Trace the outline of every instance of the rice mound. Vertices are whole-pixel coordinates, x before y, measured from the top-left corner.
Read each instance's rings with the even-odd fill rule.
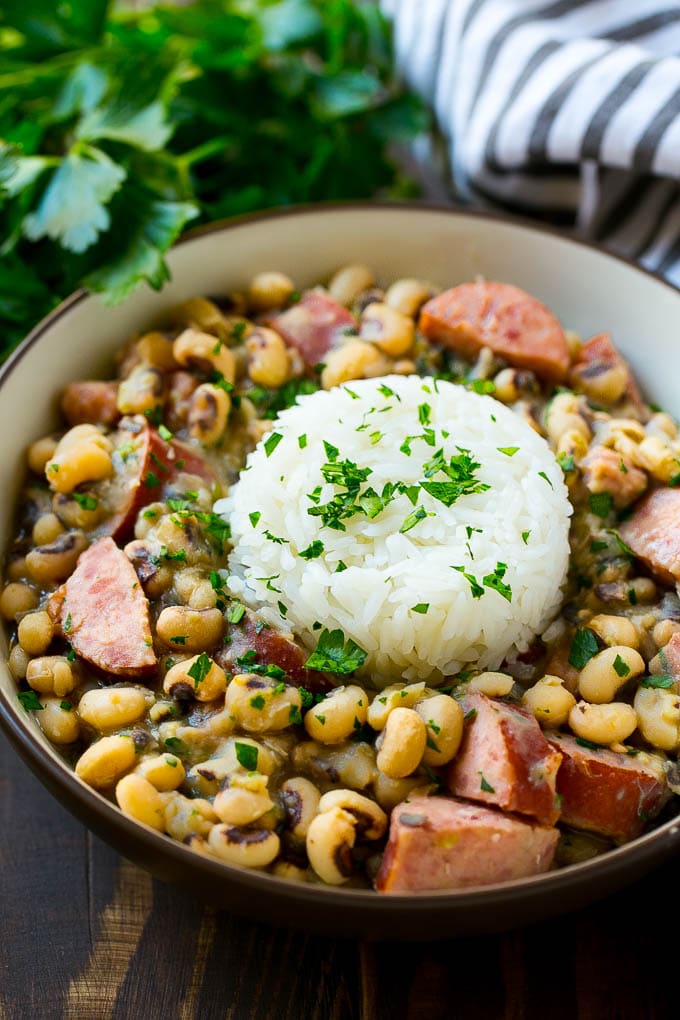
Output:
[[[282,412],[249,459],[230,495],[214,507],[232,526],[229,590],[281,626],[290,628],[313,650],[321,628],[340,629],[369,654],[361,672],[378,687],[402,678],[436,682],[470,665],[496,669],[506,657],[524,651],[557,612],[568,564],[570,504],[562,472],[544,439],[502,403],[454,384],[416,376],[391,376],[360,381],[300,398],[296,405]],[[347,490],[325,480],[320,469],[330,460],[348,461],[370,471],[360,488],[382,493],[386,482],[415,486],[426,480],[425,465],[441,449],[446,462],[467,450],[478,464],[473,476],[489,488],[461,496],[449,506],[421,488],[399,493],[372,519],[360,512],[342,521],[346,530],[334,530],[307,512]],[[428,514],[408,530],[400,532],[414,512],[413,495]],[[320,540],[324,545],[320,557],[307,559],[298,555]],[[446,473],[437,472],[430,481],[448,482]],[[399,450],[407,436],[410,451]]]

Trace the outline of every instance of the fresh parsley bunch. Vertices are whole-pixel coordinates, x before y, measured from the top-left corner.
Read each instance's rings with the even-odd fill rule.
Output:
[[[36,321],[81,283],[113,303],[122,300],[144,281],[159,289],[169,275],[163,256],[186,225],[263,208],[316,200],[403,194],[406,187],[388,156],[388,143],[409,138],[425,125],[420,104],[394,80],[389,32],[376,4],[346,0],[200,0],[189,6],[161,6],[131,12],[104,0],[6,0],[0,9],[0,357],[4,356]]]

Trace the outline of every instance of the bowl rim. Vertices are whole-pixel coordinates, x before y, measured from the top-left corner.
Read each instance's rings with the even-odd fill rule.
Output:
[[[325,902],[327,906],[390,915],[394,912],[423,916],[434,911],[439,915],[493,907],[502,908],[518,901],[537,900],[558,892],[576,891],[600,876],[614,878],[635,862],[637,871],[672,847],[680,848],[680,818],[673,818],[645,834],[589,860],[538,875],[495,884],[458,889],[402,894],[376,895],[374,890],[292,882],[265,872],[240,867],[195,853],[187,846],[124,815],[114,803],[79,780],[72,768],[64,761],[51,757],[39,744],[4,690],[0,687],[0,723],[10,741],[39,779],[53,790],[63,786],[70,802],[59,802],[82,819],[93,813],[104,826],[118,829],[133,844],[140,844],[148,854],[169,858],[188,874],[197,869],[214,882],[227,881],[254,892],[269,892],[274,899],[318,907]],[[301,204],[253,212],[200,225],[184,233],[173,247],[183,245],[213,233],[226,232],[273,219],[322,214],[342,210],[427,213],[456,216],[513,226],[559,239],[620,262],[663,285],[675,294],[680,294],[680,287],[626,256],[609,251],[604,245],[575,237],[551,225],[502,212],[468,208],[461,205],[411,201],[360,201],[353,200]],[[20,361],[56,322],[93,294],[81,287],[58,304],[28,334],[0,368],[0,390],[6,385]]]

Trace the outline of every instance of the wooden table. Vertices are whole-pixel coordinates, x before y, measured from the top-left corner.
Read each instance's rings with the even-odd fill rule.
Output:
[[[402,1020],[487,1020],[533,1018],[544,1020],[660,1020],[680,1016],[677,976],[678,914],[678,867],[671,864],[623,892],[576,914],[501,935],[425,943],[366,944],[274,929],[216,912],[185,893],[159,883],[120,857],[73,819],[40,785],[0,735],[0,1020],[225,1020]]]

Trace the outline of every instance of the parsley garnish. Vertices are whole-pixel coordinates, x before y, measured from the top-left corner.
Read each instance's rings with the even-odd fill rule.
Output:
[[[168,442],[173,438],[173,434],[165,425],[161,423],[158,427],[158,432],[162,439]]]
[[[497,592],[508,601],[512,601],[512,591],[511,586],[503,582],[503,578],[507,570],[507,565],[499,561],[496,565],[494,572],[486,575],[482,578],[482,584],[487,587]]]
[[[250,706],[257,710],[261,710],[265,707],[266,701],[263,695],[259,694],[252,697],[249,702]]]
[[[630,672],[630,668],[618,653],[614,659],[613,666],[614,670],[620,678],[626,677]]]
[[[640,686],[645,688],[668,689],[673,687],[675,682],[673,676],[666,674],[657,674],[640,678]]]
[[[508,457],[512,457],[519,449],[519,447],[508,446],[510,447],[500,447],[496,449],[500,452]]]
[[[495,793],[495,789],[491,786],[485,778],[482,772],[480,772],[480,787],[481,791],[489,793]]]
[[[236,757],[239,764],[249,772],[257,770],[258,760],[258,748],[255,746],[236,741],[234,745]]]
[[[411,607],[411,611],[421,614],[426,614],[429,609],[429,603],[420,603]]]
[[[25,711],[32,711],[43,710],[44,706],[40,702],[36,693],[34,690],[32,690],[19,692],[17,696]]]
[[[591,512],[600,518],[605,519],[611,513],[613,505],[613,499],[611,494],[607,492],[602,492],[598,493],[589,493],[589,507]]]
[[[261,512],[256,511],[249,513],[249,519],[252,526],[256,527],[261,517]]]
[[[314,540],[308,547],[301,551],[300,551],[298,555],[305,560],[311,560],[320,557],[324,550],[324,545],[322,541],[318,540]]]
[[[331,631],[324,629],[319,636],[315,650],[304,664],[306,668],[345,675],[351,674],[362,666],[367,657],[367,652],[362,649],[351,639],[346,640],[342,630],[338,629]]]
[[[232,624],[238,624],[245,614],[246,610],[245,606],[241,603],[235,603],[229,607],[226,616],[228,622]]]
[[[207,676],[212,666],[212,662],[205,652],[202,651],[190,668],[187,670],[188,674],[194,681],[194,687],[197,691],[199,685]]]
[[[298,436],[298,445],[301,450],[306,448],[307,444],[307,434],[302,434]]]
[[[342,572],[348,569],[346,563],[345,565],[344,561],[340,560],[338,563],[334,572],[337,573]]]
[[[400,529],[400,533],[404,534],[409,531],[428,515],[427,511],[421,506],[419,506],[410,514],[404,520]]]
[[[147,471],[144,484],[148,487],[151,488],[160,486],[160,481],[158,477],[151,471]]]
[[[474,576],[474,575],[466,571],[464,567],[459,565],[453,565],[452,568],[463,575],[470,585],[472,597],[476,599],[480,598],[485,594],[484,589]]]
[[[573,638],[568,658],[568,663],[578,670],[582,670],[586,664],[599,650],[599,646],[594,633],[586,628],[576,630]]]
[[[526,530],[528,531],[523,531],[521,534],[522,539],[525,545],[528,543],[528,540],[531,533],[530,530]]]
[[[72,492],[71,496],[74,500],[83,510],[90,511],[97,509],[98,505],[98,500],[92,495],[84,493]]]
[[[556,458],[559,465],[562,469],[564,473],[568,473],[574,470],[575,464],[574,457],[563,452],[560,452]]]

